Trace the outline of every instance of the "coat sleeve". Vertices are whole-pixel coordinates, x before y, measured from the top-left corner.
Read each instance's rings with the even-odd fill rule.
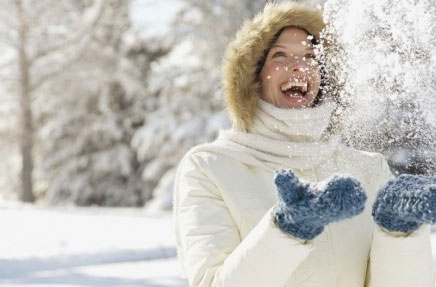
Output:
[[[199,166],[193,155],[184,158],[179,166],[176,177],[174,196],[174,213],[176,242],[178,250],[178,258],[191,286],[259,286],[281,287],[285,285],[298,265],[307,257],[314,247],[312,242],[303,243],[278,229],[273,222],[272,207],[245,238],[241,239],[239,231],[225,202],[221,196],[218,187],[204,169]]]
[[[374,230],[367,270],[366,282],[365,286],[372,287],[406,287],[413,286],[434,287],[434,278],[432,258],[431,241],[430,226],[426,224],[422,225],[419,229],[407,235],[402,235],[391,233],[374,224]],[[381,171],[375,176],[373,184],[376,191],[384,185],[387,181],[393,177],[384,158],[381,155],[377,163]]]

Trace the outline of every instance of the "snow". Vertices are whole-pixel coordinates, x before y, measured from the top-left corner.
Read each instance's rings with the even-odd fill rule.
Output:
[[[345,84],[342,95],[352,102],[355,106],[347,121],[352,134],[357,130],[359,134],[368,133],[379,127],[379,121],[372,120],[386,114],[386,110],[393,110],[404,118],[415,114],[402,114],[400,107],[395,110],[395,106],[413,99],[413,103],[420,105],[418,111],[422,110],[425,114],[434,112],[434,64],[431,60],[435,54],[436,41],[434,39],[436,12],[433,1],[420,1],[414,4],[407,0],[378,0],[362,1],[328,0],[324,6],[324,15],[329,24],[326,37],[330,40],[336,40],[342,45],[330,46],[328,53],[336,56],[334,60],[341,63],[342,74],[341,79]],[[365,122],[367,129],[362,130],[360,123]],[[417,130],[426,128],[414,126]]]
[[[97,286],[114,287],[126,286],[133,287],[188,287],[187,280],[181,277],[181,268],[177,262],[175,243],[173,235],[172,216],[170,212],[148,213],[144,209],[126,208],[107,208],[47,207],[24,205],[15,203],[7,205],[0,210],[1,241],[0,250],[0,286],[29,287],[93,287]],[[432,236],[432,245],[436,247],[436,229]],[[436,263],[436,248],[433,248],[433,258]]]
[[[436,106],[434,92],[436,85],[435,68],[436,42],[434,36],[436,29],[436,8],[433,1],[385,0],[351,1],[343,0],[327,0],[324,5],[324,15],[328,25],[323,37],[333,44],[325,46],[324,58],[328,75],[333,75],[333,81],[326,89],[334,94],[340,94],[343,104],[337,111],[341,118],[341,134],[348,144],[358,149],[383,153],[390,163],[402,163],[398,166],[390,165],[394,171],[404,173],[435,174],[436,168],[434,164],[435,153],[425,153],[425,157],[413,158],[407,157],[400,161],[396,160],[394,151],[405,148],[418,153],[424,153],[420,150],[435,149],[436,135],[434,111]]]
[[[144,209],[52,208],[16,205],[0,209],[1,238],[0,257],[0,286],[187,286],[187,280],[181,279],[179,266],[176,260],[170,213],[151,215],[147,211],[170,208],[175,167],[186,150],[196,144],[212,140],[219,129],[230,125],[225,112],[220,110],[217,104],[223,100],[218,90],[219,72],[216,60],[222,58],[223,49],[244,17],[253,14],[262,1],[243,1],[235,4],[230,1],[207,2],[174,0],[157,1],[145,0],[133,0],[129,10],[132,29],[157,46],[162,45],[156,38],[179,39],[166,55],[150,64],[146,93],[136,80],[136,69],[141,65],[118,54],[113,58],[106,55],[112,48],[84,65],[90,72],[73,74],[82,85],[60,85],[45,96],[56,95],[48,100],[43,97],[35,107],[36,114],[58,112],[40,132],[45,144],[61,143],[62,149],[50,151],[50,159],[72,158],[61,166],[64,176],[53,176],[51,182],[35,179],[35,186],[63,183],[85,195],[89,183],[81,177],[82,173],[68,170],[69,166],[80,166],[90,158],[78,157],[82,141],[96,139],[97,144],[109,143],[110,149],[94,149],[92,160],[96,162],[95,173],[114,171],[118,175],[136,174],[132,171],[134,154],[141,165],[143,182],[138,183],[145,191],[154,188],[153,198]],[[341,36],[347,52],[331,58],[332,63],[345,63],[348,73],[347,91],[352,95],[359,94],[360,111],[353,116],[359,122],[367,117],[371,119],[384,111],[380,102],[389,99],[396,103],[401,99],[401,94],[391,91],[398,79],[405,83],[396,88],[410,92],[411,83],[417,82],[422,94],[420,101],[426,103],[424,111],[429,122],[436,126],[435,101],[433,96],[436,61],[435,22],[436,8],[426,9],[427,0],[411,9],[405,0],[395,0],[397,8],[381,10],[379,6],[390,1],[361,1],[327,0],[326,16],[336,20],[337,31]],[[2,141],[0,153],[4,161],[0,168],[0,200],[16,197],[19,184],[19,167],[18,145],[14,144],[17,119],[12,116],[16,114],[15,97],[4,84],[0,83],[2,102],[0,113],[6,121],[0,121],[0,135],[14,135],[8,142]],[[112,95],[107,88],[99,95],[93,95],[93,87],[101,82],[104,88],[114,74],[124,84],[127,101],[135,94],[139,98],[146,94],[148,105],[157,107],[151,111],[144,111],[140,105],[133,104],[131,111],[114,114],[109,113]],[[135,154],[123,143],[125,129],[119,124],[120,114],[147,114],[144,126],[136,131],[130,144]],[[421,47],[428,57],[422,62],[414,58],[402,60],[401,54],[392,52],[388,43],[397,43],[401,51],[413,51]],[[115,185],[105,177],[106,183],[99,189],[107,191],[112,186],[117,198],[131,198],[128,203],[137,202],[134,196],[125,196],[137,189]],[[93,97],[105,114],[91,121],[86,97]],[[15,52],[3,44],[0,62],[5,63],[14,58]],[[384,38],[382,33],[371,36],[370,32],[387,23],[393,28],[387,31],[389,38]],[[183,19],[177,19],[176,14],[186,7],[190,9]],[[0,70],[0,76],[7,77],[17,69]],[[402,162],[406,160],[406,154],[399,153],[392,159]],[[113,13],[117,17],[108,21],[121,32],[122,27],[114,24],[116,19],[123,17]],[[371,131],[379,122],[370,122],[367,128],[359,132]],[[313,6],[325,1],[307,0]],[[90,119],[74,124],[73,119]],[[382,85],[376,86],[378,77],[383,79]],[[130,31],[130,39],[134,44],[136,39]],[[89,77],[90,74],[100,75],[101,79]],[[217,13],[204,14],[210,8]],[[45,17],[50,22],[58,17]],[[436,245],[436,232],[431,241]],[[73,137],[67,132],[74,128]],[[181,26],[188,31],[180,33]],[[46,12],[56,14],[57,9]],[[155,94],[160,96],[154,104]],[[179,26],[171,26],[177,20]],[[61,21],[66,18],[59,13]],[[63,135],[68,136],[63,143]],[[37,163],[35,173],[39,173]]]
[[[147,211],[154,212],[162,210],[171,210],[173,201],[173,192],[176,173],[176,166],[165,173],[164,175],[154,190],[153,197],[150,201],[147,202],[145,207]]]
[[[146,213],[144,209],[124,208],[120,209],[63,207],[54,208],[16,205],[7,207],[0,210],[1,241],[0,252],[0,286],[66,286],[70,287],[83,286],[188,286],[187,281],[181,278],[181,269],[177,261],[170,211],[154,215]]]

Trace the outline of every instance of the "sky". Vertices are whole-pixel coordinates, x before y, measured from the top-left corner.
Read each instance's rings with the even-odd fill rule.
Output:
[[[130,9],[130,16],[133,28],[141,31],[142,36],[147,37],[159,36],[168,32],[170,28],[171,20],[182,7],[182,1],[178,0],[167,0],[163,1],[147,0],[133,0]]]

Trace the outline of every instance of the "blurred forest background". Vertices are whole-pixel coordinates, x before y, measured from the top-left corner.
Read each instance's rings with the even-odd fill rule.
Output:
[[[171,193],[175,170],[180,159],[189,148],[197,144],[213,140],[218,130],[230,126],[220,89],[221,62],[224,49],[244,20],[258,12],[268,2],[264,0],[181,0],[155,1],[154,5],[161,5],[160,9],[150,10],[151,1],[132,0],[1,0],[0,8],[0,200],[15,200],[53,205],[104,206],[145,206],[151,209],[171,209]],[[397,172],[434,173],[434,146],[428,146],[428,141],[419,141],[414,125],[426,116],[415,112],[413,104],[400,106],[396,105],[385,115],[378,133],[383,135],[384,141],[371,141],[372,135],[349,142],[365,149],[383,152]],[[314,6],[324,1],[303,1]],[[414,116],[402,117],[403,113],[410,113]]]

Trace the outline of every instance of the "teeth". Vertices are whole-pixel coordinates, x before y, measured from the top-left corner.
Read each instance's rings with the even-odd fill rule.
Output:
[[[302,91],[305,92],[307,92],[307,82],[287,82],[281,86],[281,91],[283,91],[283,92],[293,87],[302,87]]]

